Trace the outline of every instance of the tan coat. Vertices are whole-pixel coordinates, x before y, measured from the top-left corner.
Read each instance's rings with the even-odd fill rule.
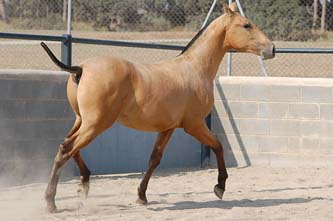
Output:
[[[146,192],[148,182],[153,171],[158,166],[164,151],[165,147],[175,128],[181,128],[204,144],[210,146],[216,155],[219,169],[218,183],[214,190],[216,195],[221,199],[225,188],[225,182],[228,177],[224,161],[222,145],[208,129],[205,123],[205,118],[211,111],[213,104],[213,85],[215,76],[224,54],[231,49],[257,54],[265,58],[273,58],[275,51],[273,43],[253,24],[248,20],[232,10],[234,5],[230,8],[225,4],[224,9],[226,13],[215,20],[203,31],[201,36],[183,53],[178,57],[158,63],[150,64],[133,63],[123,59],[111,56],[107,56],[88,59],[78,67],[67,67],[57,61],[53,54],[46,48],[49,55],[59,66],[72,72],[77,72],[81,77],[80,84],[76,84],[73,78],[69,78],[67,90],[69,101],[76,115],[76,120],[72,129],[59,149],[51,174],[47,190],[45,195],[50,213],[56,210],[54,199],[61,168],[70,157],[74,158],[80,170],[81,176],[80,192],[88,193],[88,184],[90,172],[80,156],[80,149],[84,147],[97,136],[112,125],[116,120],[128,127],[145,131],[155,131],[159,133],[150,161],[148,170],[138,189],[138,203],[147,203]]]

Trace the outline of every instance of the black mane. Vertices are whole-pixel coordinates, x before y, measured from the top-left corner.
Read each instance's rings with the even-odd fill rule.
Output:
[[[187,51],[194,43],[202,34],[206,29],[209,25],[210,24],[206,24],[203,28],[198,31],[200,32],[197,32],[197,33],[185,47],[181,53],[180,54],[180,55]]]

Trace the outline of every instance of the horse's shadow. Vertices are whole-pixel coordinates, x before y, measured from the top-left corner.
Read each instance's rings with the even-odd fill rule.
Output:
[[[187,201],[183,201],[175,203],[171,205],[163,206],[155,208],[148,208],[146,209],[154,211],[175,210],[199,209],[206,208],[231,209],[235,207],[253,207],[251,208],[260,207],[268,207],[281,205],[286,204],[297,204],[308,203],[314,200],[323,200],[325,198],[315,197],[313,198],[301,198],[279,199],[261,199],[251,200],[247,199],[239,200],[224,201],[218,200],[203,202]]]

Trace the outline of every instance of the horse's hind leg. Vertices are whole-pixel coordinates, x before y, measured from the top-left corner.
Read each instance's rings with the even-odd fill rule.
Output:
[[[45,199],[47,203],[47,208],[50,213],[56,212],[56,207],[54,199],[55,199],[57,185],[60,177],[61,170],[65,163],[69,160],[70,156],[69,157],[68,151],[72,148],[73,142],[76,137],[77,136],[72,136],[68,138],[67,138],[64,143],[59,146],[59,149],[54,161],[54,162],[49,179],[48,185],[46,190],[45,193]]]
[[[149,167],[145,175],[138,188],[138,198],[137,203],[140,204],[145,204],[148,202],[146,196],[146,191],[149,180],[154,170],[159,164],[166,146],[174,130],[175,129],[171,129],[166,131],[159,133],[153,150],[151,156],[150,155]]]
[[[76,118],[74,124],[72,128],[68,133],[66,137],[66,138],[70,138],[75,132],[77,132],[81,125],[82,121],[80,116],[78,115],[76,115]]]
[[[79,152],[73,156],[73,158],[79,170],[80,174],[80,182],[78,192],[80,194],[82,193],[84,197],[87,197],[89,190],[89,178],[91,173],[80,155],[80,152]],[[76,115],[76,119],[72,128],[68,134],[67,135],[65,141],[66,143],[66,139],[68,139],[76,133],[80,127],[82,122],[81,117],[78,115]]]
[[[226,180],[228,177],[227,171],[225,165],[224,159],[223,148],[221,144],[217,138],[211,133],[204,122],[197,124],[190,127],[185,128],[185,131],[196,138],[203,144],[208,145],[214,152],[215,153],[218,165],[218,184],[215,186],[214,191],[217,197],[221,199],[222,199],[225,190],[225,186]]]
[[[67,161],[72,157],[73,157],[80,152],[78,151],[89,143],[98,135],[108,127],[102,127],[104,128],[99,127],[95,124],[86,125],[82,124],[78,131],[74,133],[71,137],[67,138],[64,143],[60,145],[57,155],[56,155],[49,179],[48,185],[45,194],[45,198],[47,203],[48,211],[51,212],[56,212],[55,198],[57,186],[62,168]]]
[[[89,181],[91,173],[82,158],[79,151],[73,156],[73,157],[79,169],[80,173],[80,182],[78,192],[81,196],[81,194],[85,197],[89,196],[88,195],[89,189]]]

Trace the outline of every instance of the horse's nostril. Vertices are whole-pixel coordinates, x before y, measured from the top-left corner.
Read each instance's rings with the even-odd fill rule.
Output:
[[[272,53],[273,56],[275,56],[276,51],[275,46],[273,46]]]

